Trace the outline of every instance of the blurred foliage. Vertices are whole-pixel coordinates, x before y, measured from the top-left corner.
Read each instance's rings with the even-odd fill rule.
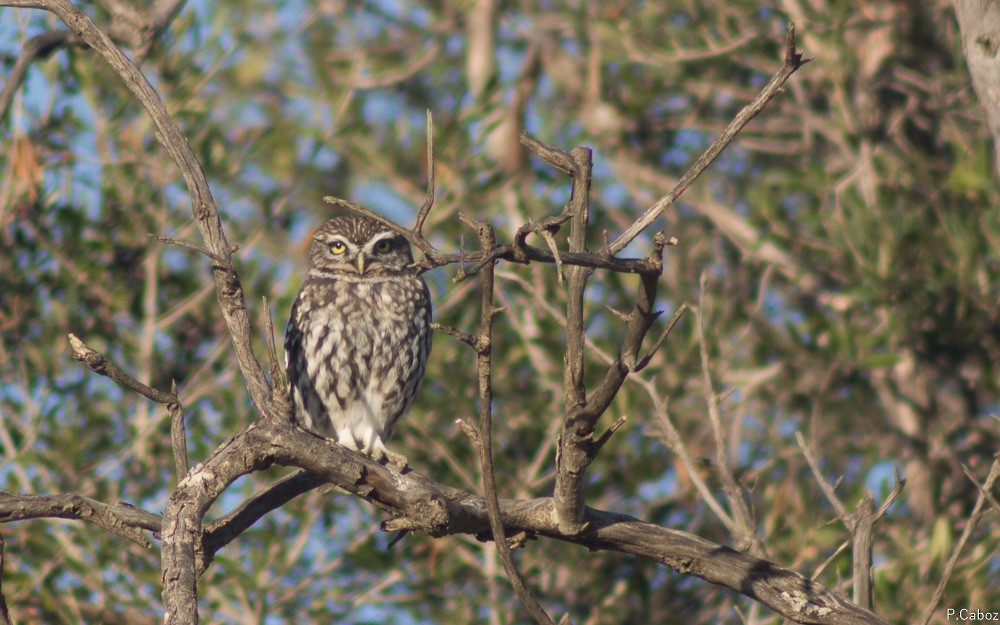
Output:
[[[435,115],[438,200],[426,226],[435,245],[450,251],[476,245],[457,213],[492,222],[508,238],[521,222],[556,213],[568,197],[568,182],[517,146],[518,129],[565,149],[581,143],[595,148],[592,246],[615,236],[665,191],[780,65],[784,27],[793,20],[808,63],[697,184],[655,224],[680,242],[666,250],[660,305],[669,316],[684,300],[701,307],[715,391],[720,394],[728,455],[754,509],[758,531],[771,559],[811,576],[847,538],[794,442],[798,430],[849,508],[868,487],[882,502],[898,466],[909,480],[902,499],[879,525],[875,546],[876,611],[893,622],[909,622],[930,595],[978,494],[961,467],[982,478],[997,447],[1000,313],[1000,223],[986,126],[963,67],[957,25],[946,2],[501,2],[483,32],[474,16],[489,2],[233,1],[187,5],[140,65],[186,132],[214,186],[254,319],[263,320],[265,295],[280,333],[297,288],[310,232],[332,214],[321,196],[344,196],[408,224],[424,195],[424,110]],[[35,62],[0,131],[0,434],[3,490],[37,494],[77,493],[161,512],[173,483],[167,412],[88,372],[70,358],[65,335],[71,331],[156,388],[177,382],[185,408],[193,462],[254,419],[214,298],[207,259],[187,249],[158,243],[149,233],[198,243],[182,181],[131,96],[92,53],[74,48]],[[276,512],[220,553],[201,584],[205,622],[351,622],[526,623],[490,546],[465,537],[410,536],[388,552],[376,510],[333,492],[314,492]],[[603,424],[630,417],[591,468],[587,503],[729,543],[731,539],[693,487],[692,476],[666,447],[649,389],[669,401],[670,417],[720,499],[696,330],[689,314],[640,377],[652,385],[627,383]],[[552,266],[499,266],[495,440],[501,496],[523,498],[550,495],[561,408],[563,289]],[[158,555],[78,522],[35,521],[6,526],[5,592],[17,622],[155,622],[159,608]],[[539,540],[518,553],[518,562],[547,607],[580,623],[779,623],[779,618],[742,597],[638,559]],[[438,334],[421,397],[392,442],[422,472],[450,485],[479,490],[475,454],[453,420],[474,414],[473,353]],[[598,379],[624,328],[608,308],[627,310],[636,291],[635,279],[596,272],[588,289],[588,380]],[[972,538],[946,591],[946,606],[984,606],[1000,581],[996,549],[1000,533],[994,512]],[[475,280],[452,283],[451,268],[430,273],[437,321],[469,331],[476,326]],[[1,9],[0,57],[7,74],[25,38],[57,26],[47,13]],[[850,554],[845,550],[824,568],[817,580],[850,595]],[[271,471],[241,480],[217,503],[218,516],[281,472]],[[625,251],[644,255],[651,231]],[[99,24],[109,17],[89,6]]]

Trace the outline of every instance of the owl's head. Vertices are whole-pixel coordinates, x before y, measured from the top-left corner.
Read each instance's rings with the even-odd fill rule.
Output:
[[[353,215],[331,219],[318,230],[314,236],[309,255],[311,273],[335,273],[369,277],[398,274],[413,262],[410,246],[404,237],[375,220],[366,217]]]

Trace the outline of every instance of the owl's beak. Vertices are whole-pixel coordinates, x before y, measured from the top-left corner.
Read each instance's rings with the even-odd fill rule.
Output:
[[[358,273],[362,276],[365,272],[365,257],[363,253],[359,253],[357,257],[357,263]]]

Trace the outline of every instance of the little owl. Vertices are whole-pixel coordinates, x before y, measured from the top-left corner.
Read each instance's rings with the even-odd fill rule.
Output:
[[[385,460],[403,469],[407,458],[389,451],[384,445],[400,416],[408,410],[417,393],[431,346],[431,307],[427,285],[414,268],[409,244],[404,237],[375,220],[358,216],[332,218],[316,232],[310,249],[308,273],[292,307],[285,338],[286,363],[297,422],[309,429],[380,461]]]

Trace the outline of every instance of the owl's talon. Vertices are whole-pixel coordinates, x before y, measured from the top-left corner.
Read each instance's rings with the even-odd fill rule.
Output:
[[[384,452],[384,457],[387,463],[393,465],[398,471],[403,472],[408,466],[408,461],[406,457],[400,454],[399,454],[386,450]]]

